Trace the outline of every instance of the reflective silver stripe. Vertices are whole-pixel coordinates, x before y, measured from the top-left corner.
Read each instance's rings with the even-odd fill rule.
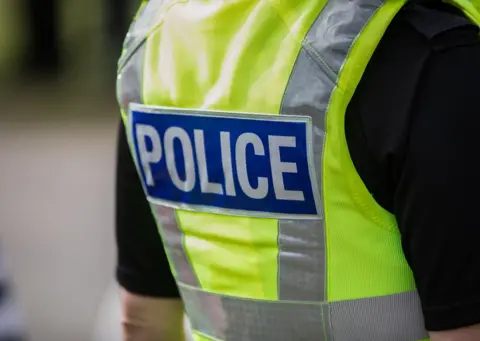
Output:
[[[357,1],[337,0],[328,2],[307,34],[298,57],[281,105],[280,113],[286,115],[311,115],[313,125],[313,141],[314,161],[317,173],[317,183],[323,197],[322,168],[323,147],[325,138],[325,121],[331,96],[335,88],[340,71],[356,38],[378,8],[383,4],[383,0],[367,0]],[[325,219],[306,221],[284,219],[279,221],[279,300],[326,301],[326,284],[327,262],[325,250]]]
[[[326,269],[325,232],[323,214],[322,210],[320,220],[279,220],[279,230],[278,243],[279,247],[278,264],[278,296],[280,300],[309,301],[321,302],[326,300]],[[317,176],[317,185],[320,192],[320,199],[323,204],[322,181],[322,158],[324,134],[324,118],[329,96],[333,88],[334,84],[323,72],[319,72],[318,67],[313,58],[302,49],[298,57],[281,105],[280,113],[287,115],[308,115],[312,116],[313,134],[313,144],[314,164]]]
[[[357,1],[337,0],[328,2],[308,33],[296,63],[284,96],[280,112],[282,114],[298,115],[307,114],[312,116],[314,135],[314,151],[318,185],[322,190],[322,159],[326,128],[325,122],[330,99],[338,81],[338,76],[351,48],[357,37],[376,11],[385,2],[381,0],[363,0]],[[327,340],[344,341],[356,340],[361,341],[375,341],[388,340],[413,341],[428,338],[424,325],[417,292],[401,294],[375,298],[331,303],[328,310],[323,316],[324,336]],[[279,294],[280,300],[327,301],[326,277],[327,273],[325,246],[325,221],[306,221],[280,220],[279,225]],[[303,333],[305,340],[316,339],[316,335]],[[297,312],[295,323],[306,317],[301,312]],[[311,276],[316,272],[317,276]]]
[[[194,317],[191,322],[193,329],[218,340],[237,341],[289,341],[293,340],[318,341],[383,341],[387,340],[404,341],[419,341],[429,337],[423,326],[423,319],[417,293],[411,292],[381,297],[326,303],[317,303],[250,300],[214,294],[186,286],[180,285],[180,290],[188,315]]]
[[[414,341],[423,340],[428,338],[428,334],[424,328],[424,322],[419,298],[417,292],[408,292],[401,294],[357,300],[336,302],[331,303],[331,318],[335,341],[383,341],[387,340],[404,341]]]
[[[279,245],[278,262],[278,294],[279,300],[307,301],[314,302],[321,302],[326,300],[325,286],[326,275],[325,248],[323,224],[325,220],[304,220],[300,222],[293,220],[280,220],[278,241]]]
[[[121,70],[131,57],[136,53],[137,49],[144,44],[147,37],[155,23],[154,21],[156,13],[157,13],[164,0],[150,0],[143,7],[135,20],[131,24],[123,44],[123,48],[124,50],[118,62],[119,68]]]
[[[184,234],[179,227],[174,209],[168,207],[151,204],[152,211],[153,211],[160,224],[160,232],[164,241],[169,258],[176,271],[176,278],[179,283],[182,283],[197,287],[200,286],[198,279],[190,262],[184,246]]]
[[[117,95],[118,101],[125,113],[129,113],[129,107],[130,103],[143,103],[143,73],[143,68],[146,46],[145,48],[146,37],[154,22],[155,16],[163,0],[151,0],[145,6],[135,22],[132,24],[124,44],[125,51],[119,63],[120,67],[117,79]],[[159,230],[165,244],[167,253],[177,273],[177,280],[181,282],[194,286],[198,286],[198,280],[193,269],[183,246],[184,236],[183,232],[179,228],[174,209],[166,207],[151,205],[151,208],[159,222]]]
[[[142,92],[142,70],[145,52],[145,45],[142,45],[123,67],[117,78],[117,99],[122,109],[125,113],[128,113],[129,105],[131,103],[143,103]]]
[[[180,289],[187,313],[191,318],[192,329],[219,340],[238,341],[281,341],[304,340],[327,341],[322,324],[324,313],[328,311],[328,306],[324,303],[310,303],[250,300],[214,294],[180,285]]]
[[[150,0],[143,8],[131,25],[124,42],[124,50],[119,61],[119,69],[117,77],[117,99],[124,112],[128,113],[130,103],[143,103],[142,93],[143,65],[145,53],[145,42],[150,30],[154,24],[155,15],[158,11],[159,7],[165,0]]]
[[[304,47],[311,52],[315,54],[317,62],[322,63],[327,70],[325,72],[332,75],[334,81],[339,73],[354,42],[374,14],[385,2],[385,0],[335,0],[333,1],[328,1],[322,12],[308,33],[304,43]]]

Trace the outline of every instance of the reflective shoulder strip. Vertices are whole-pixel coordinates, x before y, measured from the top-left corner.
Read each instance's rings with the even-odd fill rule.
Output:
[[[123,122],[127,125],[128,119],[127,115],[130,103],[143,103],[143,74],[145,50],[145,43],[152,28],[161,20],[157,16],[165,0],[150,0],[143,2],[130,28],[124,43],[124,50],[119,61],[119,69],[117,79],[117,98],[121,109]],[[154,217],[157,221],[159,232],[165,242],[167,255],[171,266],[172,271],[176,278],[178,280],[193,286],[198,286],[198,280],[191,266],[189,259],[184,250],[184,237],[183,232],[179,229],[176,214],[174,209],[167,207],[157,207],[151,206]],[[127,130],[127,136],[131,147],[132,145],[132,136]],[[138,170],[138,162],[136,165]]]
[[[142,45],[143,45],[155,23],[155,17],[164,1],[165,0],[151,0],[147,1],[143,1],[131,25],[124,41],[123,52],[118,63],[120,71],[124,67],[128,60],[137,50]]]
[[[117,99],[120,106],[124,123],[126,123],[126,116],[130,102],[143,103],[142,92],[143,88],[142,83],[143,76],[142,72],[143,68],[145,51],[145,42],[151,29],[155,23],[155,16],[164,0],[151,0],[147,2],[143,2],[135,18],[132,23],[124,41],[123,51],[118,63],[117,84]]]

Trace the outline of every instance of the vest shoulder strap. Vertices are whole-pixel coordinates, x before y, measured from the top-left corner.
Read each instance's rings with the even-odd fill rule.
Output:
[[[477,25],[471,21],[464,15],[462,11],[450,5],[433,0],[413,0],[408,9],[409,13],[406,17],[410,24],[420,33],[429,40],[431,40],[440,34],[457,28],[466,27],[477,27]]]
[[[164,0],[144,0],[141,5],[131,24],[128,32],[124,41],[122,54],[118,63],[118,69],[120,70],[125,66],[129,59],[143,43],[144,43],[154,24],[155,16],[161,6],[164,2]]]

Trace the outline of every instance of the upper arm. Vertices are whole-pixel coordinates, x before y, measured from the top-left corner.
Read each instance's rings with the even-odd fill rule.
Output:
[[[117,279],[122,287],[131,293],[144,296],[163,298],[179,298],[179,292],[170,269],[167,257],[151,211],[147,201],[129,149],[124,127],[120,124],[117,151],[116,211],[117,268]]]
[[[416,99],[413,104],[408,139],[394,198],[394,211],[401,231],[404,253],[413,271],[422,304],[427,329],[431,331],[442,331],[460,328],[480,323],[480,222],[478,218],[480,185],[479,139],[480,109],[478,98],[478,83],[480,79],[480,43],[476,42],[434,54],[427,64],[417,90]],[[432,333],[432,340],[480,340],[479,326],[451,332]]]
[[[480,323],[472,326],[467,327],[453,330],[440,332],[431,332],[430,335],[431,341],[476,341],[480,340]]]
[[[478,83],[480,79],[480,41],[475,27],[462,27],[442,33],[431,41],[407,21],[409,13],[404,12],[393,22],[374,55],[351,102],[345,118],[346,135],[352,159],[361,178],[378,203],[396,216],[401,235],[404,254],[413,272],[422,305],[426,328],[432,332],[432,341],[467,340],[462,333],[478,333],[478,327],[462,328],[480,323],[480,222],[478,218],[480,185],[480,163],[477,159],[480,142],[480,109],[478,98]],[[479,335],[472,334],[472,340],[480,340]]]

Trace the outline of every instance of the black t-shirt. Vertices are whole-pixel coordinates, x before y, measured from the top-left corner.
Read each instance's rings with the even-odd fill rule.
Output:
[[[347,110],[345,124],[347,140],[353,161],[362,179],[378,203],[396,216],[401,234],[404,253],[413,271],[423,308],[427,329],[432,331],[452,329],[480,322],[480,220],[476,213],[480,210],[480,163],[476,158],[478,152],[480,131],[480,41],[477,27],[448,5],[412,5],[403,9],[392,22],[375,53]],[[130,154],[122,125],[118,146],[117,203],[118,281],[127,290],[141,295],[159,297],[178,297],[178,291]]]

